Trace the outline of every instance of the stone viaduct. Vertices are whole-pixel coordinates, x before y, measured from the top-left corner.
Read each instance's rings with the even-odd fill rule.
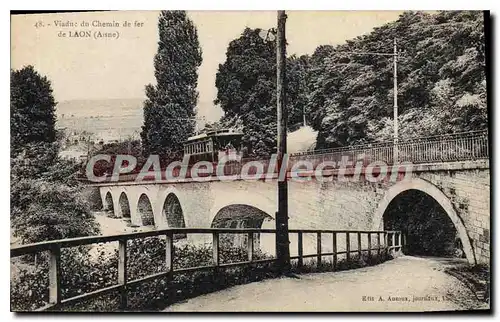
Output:
[[[404,180],[380,182],[337,180],[335,174],[329,182],[314,179],[302,182],[289,181],[289,229],[383,230],[383,216],[390,203],[407,190],[418,190],[433,198],[446,212],[458,232],[466,257],[470,263],[489,263],[490,253],[490,173],[488,160],[478,160],[416,165]],[[181,227],[236,227],[275,228],[274,218],[277,207],[277,181],[251,180],[237,180],[231,181],[209,180],[204,182],[189,181],[172,183],[158,182],[118,182],[94,184],[99,189],[104,208],[113,211],[117,217],[130,217],[132,225],[141,226],[150,225],[156,228]],[[291,253],[296,253],[295,238],[291,234]],[[314,247],[315,239],[304,239],[305,244]],[[274,236],[261,237],[261,241],[268,237],[267,243],[273,245]],[[198,237],[189,235],[193,242]]]

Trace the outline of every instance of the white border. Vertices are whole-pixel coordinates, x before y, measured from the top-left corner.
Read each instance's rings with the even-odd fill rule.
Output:
[[[426,0],[414,1],[401,1],[383,0],[373,1],[361,0],[339,1],[322,0],[298,1],[289,1],[281,0],[275,1],[257,0],[245,2],[230,0],[220,0],[211,2],[202,0],[171,1],[165,0],[127,1],[99,0],[87,0],[84,2],[72,2],[60,0],[47,0],[43,2],[43,9],[48,10],[51,8],[69,10],[80,10],[97,8],[111,10],[155,10],[164,9],[203,10],[275,10],[279,9],[294,10],[462,10],[466,9],[471,10],[484,10],[494,6],[495,1],[481,0],[469,1],[465,0],[445,1]],[[24,0],[14,2],[15,10],[28,10],[41,9],[40,2],[31,0],[29,1]]]
[[[29,1],[16,1],[11,4],[16,7],[2,10],[3,17],[0,21],[0,31],[2,35],[2,62],[10,61],[10,45],[7,41],[10,37],[10,9],[23,10],[43,9],[48,10],[53,8],[69,10],[77,10],[97,8],[117,10],[146,10],[169,9],[202,10],[274,10],[278,9],[297,10],[456,10],[460,9],[479,10],[490,9],[493,16],[499,12],[499,1],[473,0],[435,1],[437,0],[403,1],[384,0],[372,1],[351,0],[347,1],[282,1],[255,0],[245,4],[234,0],[208,1],[204,0],[162,1],[129,1],[89,0],[74,2],[58,0],[59,1],[46,0],[42,2],[33,0]],[[0,150],[3,156],[1,160],[3,169],[1,181],[2,212],[4,221],[1,246],[3,250],[3,257],[7,258],[9,251],[9,214],[10,197],[9,175],[7,171],[10,166],[7,156],[10,149],[9,112],[9,72],[6,67],[3,73],[1,91],[3,99],[1,121]],[[8,278],[10,269],[7,259],[1,271],[3,279],[1,303],[2,307],[2,315],[6,315],[9,321],[17,317],[10,313],[9,294],[10,287]],[[157,315],[146,317],[161,320],[168,319],[173,321],[182,320],[192,320],[193,316],[162,316]],[[278,316],[274,315],[269,317],[258,316],[259,320],[289,320],[291,316]],[[425,316],[426,319],[446,321],[451,317],[445,315]],[[99,318],[109,321],[122,320],[124,316],[112,316],[106,315]],[[422,317],[418,315],[406,316],[392,315],[396,319],[417,319]],[[68,316],[73,320],[78,321],[87,320],[92,315],[84,316]],[[43,315],[44,318],[66,319],[68,315]],[[227,318],[234,319],[248,318],[253,320],[256,316],[248,315],[246,316],[224,316]],[[211,320],[219,320],[221,316],[200,316],[195,317]],[[493,31],[493,45],[499,41],[499,35]],[[500,194],[497,186],[493,200],[499,200]],[[495,88],[490,88],[494,94],[500,92],[496,81]],[[363,316],[370,319],[380,319],[386,316]],[[495,125],[500,123],[498,119],[499,113],[495,113]],[[468,317],[455,315],[452,319],[463,319]],[[31,315],[22,319],[34,319],[38,315]],[[337,315],[326,318],[340,319],[344,318]],[[494,228],[498,233],[498,218]],[[140,318],[136,315],[131,315],[126,318]],[[494,179],[500,179],[497,171]],[[494,143],[499,140],[495,133]],[[497,65],[492,74],[497,74]],[[320,319],[326,316],[313,316]],[[1,5],[5,5],[8,1],[3,1]],[[491,305],[498,307],[498,302]],[[306,319],[311,317],[299,316]],[[494,274],[498,273],[496,268]]]

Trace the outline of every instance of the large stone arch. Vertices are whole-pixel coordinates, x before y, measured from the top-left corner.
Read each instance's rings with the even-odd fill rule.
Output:
[[[389,188],[380,202],[375,212],[373,219],[373,229],[378,230],[383,229],[383,218],[384,214],[392,200],[403,192],[410,190],[418,190],[432,197],[444,210],[453,223],[460,237],[467,260],[472,264],[476,263],[475,255],[466,229],[461,219],[457,213],[452,203],[446,195],[437,187],[433,184],[425,180],[417,178],[413,178],[407,181],[402,181]]]
[[[184,227],[196,227],[191,224],[189,216],[190,212],[189,205],[189,199],[186,199],[185,192],[180,189],[176,189],[175,185],[170,185],[166,186],[162,186],[158,191],[156,197],[157,201],[154,206],[155,220],[156,225],[159,229],[172,227],[168,224],[168,219],[164,210],[165,203],[168,197],[172,194],[176,197],[182,210],[182,214],[184,222]]]
[[[270,228],[269,223],[274,223],[274,219],[266,212],[254,206],[246,204],[230,204],[221,208],[214,217],[211,223],[211,228],[231,228],[235,229],[242,228]],[[254,249],[259,249],[264,252],[272,254],[274,252],[275,240],[274,234],[254,234]],[[244,247],[248,244],[247,234],[222,234],[220,238],[222,243],[228,243],[234,246]]]
[[[270,219],[274,220],[276,209],[277,211],[277,205],[273,202],[265,198],[261,198],[250,195],[246,193],[242,193],[237,195],[231,195],[231,198],[222,195],[217,197],[211,209],[209,221],[210,225],[211,225],[217,215],[223,209],[230,206],[239,205],[245,205],[254,208],[258,209],[263,212],[269,215]],[[270,228],[264,223],[262,228]]]
[[[272,220],[273,218],[266,212],[256,207],[246,204],[231,204],[220,209],[214,217],[211,223],[211,228],[261,228],[265,220]]]
[[[186,227],[182,206],[176,194],[171,191],[166,197],[163,203],[162,211],[162,215],[167,223],[169,228],[182,228]]]

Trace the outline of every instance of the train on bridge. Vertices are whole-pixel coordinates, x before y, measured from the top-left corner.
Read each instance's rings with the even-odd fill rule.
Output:
[[[287,172],[296,164],[305,160],[311,163],[314,170],[319,163],[328,162],[342,163],[347,167],[353,168],[361,160],[363,168],[374,162],[390,165],[405,163],[418,164],[427,164],[447,162],[455,162],[488,158],[489,152],[488,131],[465,132],[432,137],[415,138],[411,140],[399,141],[396,145],[392,142],[374,142],[361,145],[303,152],[290,154],[288,163]],[[163,172],[171,162],[185,160],[187,155],[189,166],[203,160],[212,163],[211,170],[216,171],[219,167],[219,162],[226,156],[232,156],[223,162],[223,173],[230,176],[240,174],[244,164],[257,160],[248,157],[242,143],[243,133],[232,129],[223,129],[210,131],[190,137],[185,141],[183,151],[175,155],[160,158],[161,173]],[[109,160],[100,160],[94,164],[94,176],[100,176],[105,175],[111,177],[115,165],[116,155],[112,155]],[[133,181],[146,163],[146,159],[142,156],[137,159],[137,163],[134,170],[120,174],[120,181]],[[261,173],[267,173],[270,166],[270,157],[260,157],[259,160],[263,168]],[[173,176],[177,177],[181,171],[180,167],[175,167],[172,171]],[[250,175],[254,175],[257,170],[255,167],[247,167]],[[190,166],[187,171],[186,178],[191,178]],[[216,172],[200,174],[200,176],[210,176]],[[125,159],[121,167],[129,166]],[[87,179],[82,172],[81,180],[85,181]],[[277,167],[273,167],[271,171],[278,172]]]
[[[199,134],[188,138],[184,145],[184,156],[189,155],[191,164],[201,161],[219,162],[217,161],[225,155],[234,154],[241,158],[245,156],[243,154],[242,141],[243,133],[232,129],[223,129],[221,130],[214,130]]]

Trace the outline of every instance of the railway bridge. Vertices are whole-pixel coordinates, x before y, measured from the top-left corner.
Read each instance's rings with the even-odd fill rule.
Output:
[[[384,230],[384,218],[391,207],[407,192],[416,191],[436,202],[453,223],[467,259],[470,263],[488,263],[490,254],[490,181],[488,136],[486,132],[474,132],[454,135],[421,138],[399,143],[397,147],[390,143],[381,143],[326,150],[307,152],[291,155],[286,175],[289,179],[289,229]],[[243,162],[225,172],[225,177],[209,174],[201,180],[190,178],[174,180],[135,181],[133,176],[121,176],[118,182],[104,182],[90,185],[99,189],[104,208],[119,217],[129,217],[133,226],[153,226],[157,229],[174,228],[275,228],[274,218],[277,207],[277,177],[272,180],[264,180],[260,177],[240,177]],[[345,171],[321,169],[321,179],[317,173],[297,166],[305,160],[317,164],[327,161],[352,161],[353,166]],[[380,180],[367,180],[367,163],[373,161],[388,164],[387,172],[379,172]],[[260,236],[260,246],[274,248],[274,236]],[[315,238],[305,238],[304,248],[315,247]],[[188,235],[188,240],[195,242],[204,242],[204,236]],[[360,173],[353,167],[357,160],[363,160]],[[297,253],[296,243],[291,235],[291,253]],[[396,163],[393,158],[396,148],[398,158]],[[226,180],[229,175],[233,180]]]

